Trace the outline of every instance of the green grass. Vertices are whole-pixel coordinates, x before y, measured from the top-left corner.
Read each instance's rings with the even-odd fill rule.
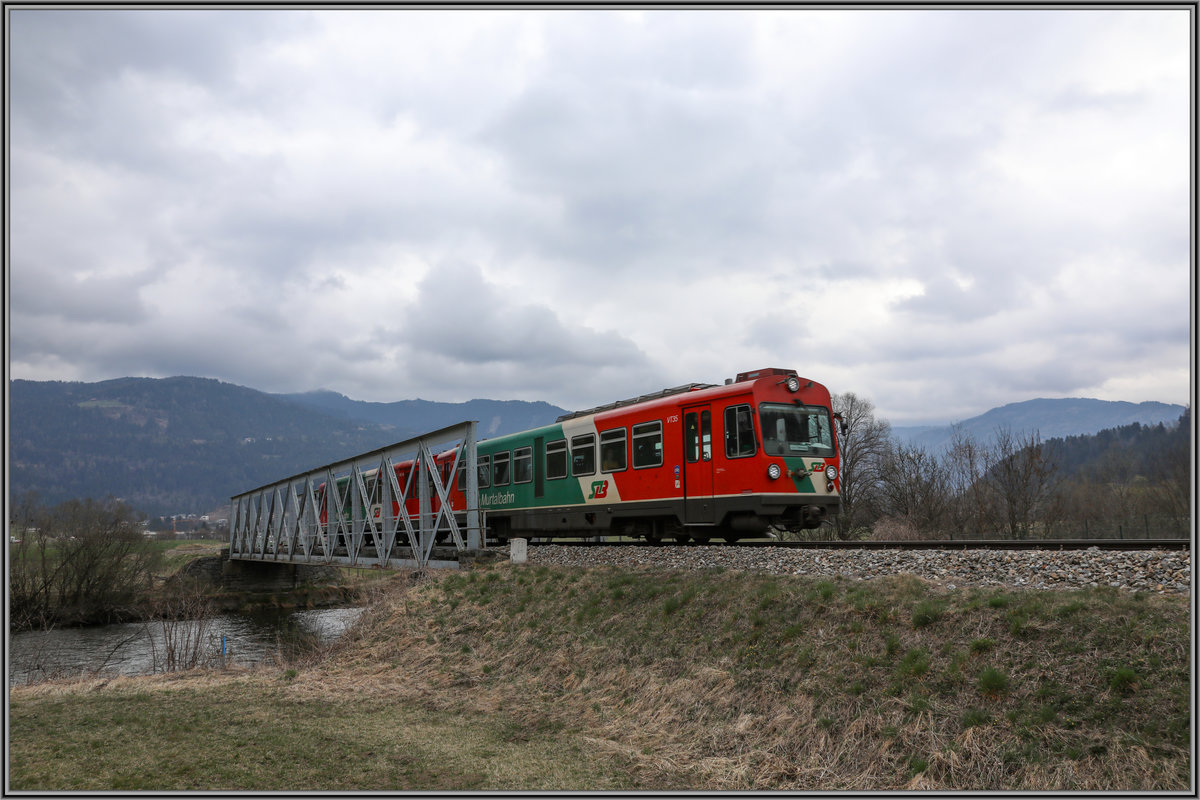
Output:
[[[590,756],[579,731],[566,732],[555,719],[532,725],[514,717],[432,711],[413,704],[353,695],[313,699],[292,697],[286,688],[242,681],[215,689],[101,692],[72,702],[25,700],[10,705],[11,724],[18,730],[45,726],[65,733],[22,742],[21,757],[13,760],[9,786],[17,792],[51,787],[63,791],[305,791],[418,790],[434,787],[444,791],[586,789],[633,789],[607,757]],[[508,764],[524,764],[519,773],[510,774]]]
[[[318,664],[295,664],[263,676],[212,676],[203,691],[159,678],[48,692],[17,687],[10,696],[12,788],[31,790],[150,789],[497,791],[620,789],[663,791],[888,791],[908,788],[949,791],[1181,791],[1190,785],[1190,627],[1188,599],[1110,591],[941,590],[904,576],[862,583],[735,572],[545,568],[501,564],[412,584],[399,577],[337,649]]]

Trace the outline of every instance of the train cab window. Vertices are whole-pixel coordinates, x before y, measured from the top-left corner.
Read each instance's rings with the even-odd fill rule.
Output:
[[[663,446],[662,421],[655,421],[634,425],[632,429],[633,465],[635,469],[661,466],[663,462]]]
[[[626,443],[627,439],[626,428],[620,428],[601,432],[600,439],[601,472],[605,473],[625,470],[627,465]]]
[[[797,455],[829,457],[834,455],[832,427],[828,409],[823,407],[765,403],[760,405],[760,419],[762,427],[764,449],[770,455]]]
[[[510,470],[509,470],[511,454],[507,451],[494,454],[492,458],[492,485],[497,486],[501,486],[508,485],[510,481]]]
[[[753,421],[753,411],[751,405],[745,404],[726,408],[724,414],[726,454],[727,458],[735,458],[751,456],[756,453],[756,444]]]
[[[571,442],[572,468],[572,476],[591,475],[595,473],[595,434],[587,434],[587,435],[572,437]]]
[[[514,450],[513,459],[513,482],[518,484],[532,482],[533,478],[533,462],[532,447],[525,447]]]
[[[478,465],[477,469],[478,473],[478,489],[488,488],[491,484],[491,457],[487,455],[479,455],[477,459]]]
[[[466,474],[465,463],[459,466],[457,474],[457,486],[459,491],[465,493],[466,491]]]
[[[545,457],[546,461],[545,468],[545,477],[549,480],[561,479],[567,476],[568,453],[566,439],[546,443]]]

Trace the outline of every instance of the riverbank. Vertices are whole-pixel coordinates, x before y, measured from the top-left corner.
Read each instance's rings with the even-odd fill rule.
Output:
[[[318,658],[275,667],[17,687],[10,692],[10,788],[19,790],[532,791],[636,790],[934,791],[1184,791],[1190,787],[1190,604],[1186,598],[1102,587],[1048,591],[978,586],[949,589],[903,574],[863,582],[833,577],[762,574],[720,569],[590,568],[502,564],[415,580],[399,573],[380,581],[381,593],[355,626]]]
[[[52,627],[85,627],[148,621],[170,616],[181,598],[185,598],[191,610],[206,613],[250,613],[258,609],[271,608],[286,610],[324,608],[361,604],[386,573],[377,570],[324,566],[280,568],[281,580],[264,581],[253,575],[246,579],[228,577],[227,542],[220,540],[188,540],[176,544],[162,543],[161,562],[151,581],[119,606],[88,609],[87,613],[72,614],[69,609],[59,609],[55,618],[47,620],[9,619],[9,634]]]

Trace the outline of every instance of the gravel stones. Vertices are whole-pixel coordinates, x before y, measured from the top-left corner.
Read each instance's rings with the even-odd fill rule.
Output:
[[[539,545],[528,549],[528,563],[535,565],[589,567],[602,565],[672,569],[724,568],[784,575],[829,576],[840,575],[855,579],[869,579],[886,575],[911,574],[949,588],[966,585],[1023,587],[1045,589],[1107,586],[1135,591],[1186,594],[1190,592],[1190,551],[1102,551],[1098,549],[1051,551],[1021,550],[865,550],[795,549],[779,547],[689,546],[636,547]]]

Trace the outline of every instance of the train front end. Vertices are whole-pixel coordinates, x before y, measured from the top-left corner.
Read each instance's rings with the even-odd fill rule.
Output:
[[[745,465],[740,468],[742,482],[753,481],[760,519],[777,528],[794,531],[816,528],[832,520],[841,510],[841,461],[837,427],[840,421],[833,413],[830,394],[826,386],[785,369],[767,369],[738,375],[734,384],[752,383],[754,413],[761,448],[753,460],[757,475],[745,474]]]

